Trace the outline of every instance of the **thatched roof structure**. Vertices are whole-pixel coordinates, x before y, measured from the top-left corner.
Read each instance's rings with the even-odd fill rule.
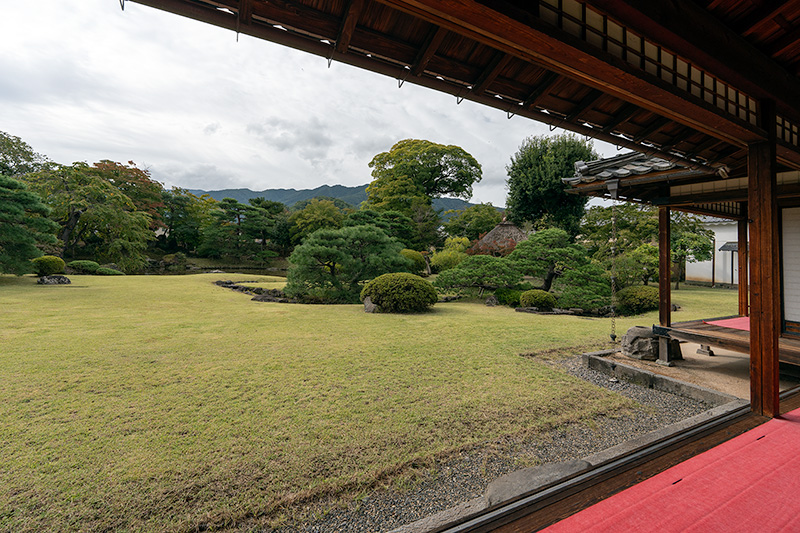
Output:
[[[528,234],[517,226],[509,221],[503,220],[494,228],[481,238],[478,242],[479,245],[486,245],[490,243],[512,241],[518,243],[528,238]]]

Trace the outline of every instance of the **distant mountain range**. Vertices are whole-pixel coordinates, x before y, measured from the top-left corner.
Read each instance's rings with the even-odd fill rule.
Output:
[[[232,198],[242,203],[248,203],[250,198],[262,197],[267,200],[280,202],[291,208],[295,203],[317,197],[329,197],[339,199],[351,205],[356,208],[367,199],[366,191],[367,185],[351,187],[339,185],[324,185],[313,189],[268,189],[261,191],[253,191],[249,189],[228,189],[209,191],[197,189],[188,189],[193,194],[198,195],[207,194],[218,201],[227,197]],[[433,206],[437,211],[462,210],[470,206],[475,205],[460,199],[448,198],[433,199]]]

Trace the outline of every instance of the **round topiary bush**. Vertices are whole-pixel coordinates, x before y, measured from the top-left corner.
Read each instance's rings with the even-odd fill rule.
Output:
[[[94,274],[100,267],[99,263],[89,260],[76,260],[69,262],[66,266],[75,272],[79,274]]]
[[[534,289],[523,292],[520,296],[520,307],[535,307],[541,310],[548,311],[553,309],[556,305],[557,301],[554,295],[546,291],[538,289]]]
[[[624,315],[634,315],[657,309],[660,301],[658,288],[653,286],[631,286],[617,292],[617,302],[616,309],[619,314]]]
[[[50,276],[48,275],[64,273],[65,263],[60,257],[49,255],[44,255],[31,260],[38,276]]]
[[[124,275],[124,273],[118,270],[116,270],[111,268],[103,267],[99,267],[95,272],[96,275]]]
[[[403,249],[399,252],[402,256],[412,261],[413,265],[412,267],[414,272],[419,273],[426,271],[426,262],[423,256],[420,252],[414,250],[408,249]]]
[[[437,302],[438,298],[436,291],[430,283],[418,276],[406,273],[389,273],[377,277],[367,283],[363,289],[360,296],[362,301],[368,297],[378,306],[381,312],[397,313],[425,311]]]

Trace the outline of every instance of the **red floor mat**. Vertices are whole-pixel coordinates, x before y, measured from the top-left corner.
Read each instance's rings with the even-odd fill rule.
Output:
[[[548,533],[565,532],[773,532],[800,532],[800,409],[775,419],[590,507],[546,529]]]
[[[737,317],[735,318],[726,319],[711,321],[704,321],[706,324],[735,329],[747,331],[750,331],[750,317]]]

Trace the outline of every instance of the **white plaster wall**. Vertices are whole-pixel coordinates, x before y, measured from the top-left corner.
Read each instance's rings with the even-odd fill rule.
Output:
[[[719,283],[738,284],[738,252],[720,252],[719,248],[727,242],[738,242],[738,223],[734,221],[717,221],[704,224],[706,228],[711,229],[715,234],[714,252],[716,257],[714,282]],[[712,282],[712,260],[686,264],[686,280],[691,281]],[[731,263],[733,263],[733,281],[731,277]]]
[[[783,263],[784,319],[794,321],[800,321],[800,208],[782,209],[782,227],[783,231],[782,240]]]

